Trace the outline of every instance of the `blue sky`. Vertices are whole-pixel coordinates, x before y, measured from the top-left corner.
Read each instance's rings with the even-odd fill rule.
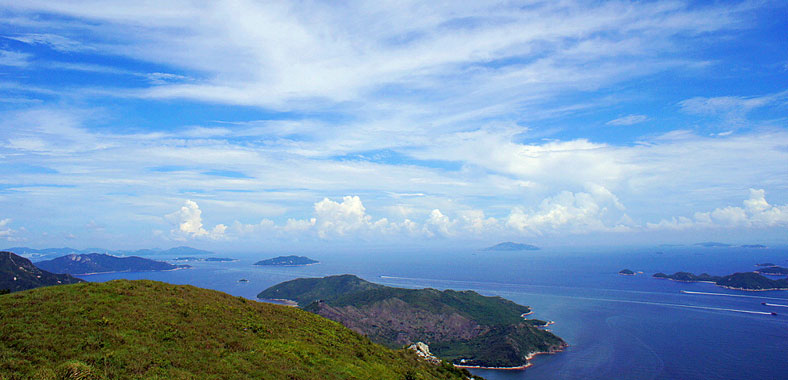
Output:
[[[66,1],[0,1],[0,241],[11,245],[134,248],[179,245],[252,250],[264,243],[267,247],[367,245],[485,245],[506,239],[541,245],[641,245],[721,240],[732,243],[788,244],[788,41],[785,37],[786,4],[778,1],[693,2],[689,1],[562,1],[447,3],[318,2]]]

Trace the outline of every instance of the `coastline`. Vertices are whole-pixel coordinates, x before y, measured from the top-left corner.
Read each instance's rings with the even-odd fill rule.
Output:
[[[777,290],[788,291],[788,287],[784,288],[778,288],[756,289],[752,289],[735,287],[720,285],[715,282],[711,281],[692,281],[678,280],[665,277],[652,277],[658,279],[667,280],[684,283],[706,283],[713,284],[719,287],[731,290],[750,291],[754,292],[763,291],[775,291]]]
[[[510,367],[498,367],[476,366],[457,364],[453,365],[458,368],[473,369],[480,369],[503,370],[523,370],[534,365],[529,361],[538,355],[555,354],[561,352],[569,345],[567,344],[557,350],[551,351],[546,351],[532,352],[525,356],[525,362],[523,365]]]
[[[320,264],[320,262],[315,262],[317,263],[301,264],[258,264],[256,263],[252,265],[259,266],[282,267],[299,267]]]
[[[263,302],[272,301],[267,303],[271,303],[284,306],[293,307],[298,307],[298,303],[295,301],[287,299],[277,299],[257,298]]]
[[[164,272],[175,271],[185,269],[191,269],[194,267],[189,266],[187,267],[180,267],[171,269],[155,270],[136,270],[138,271],[130,270],[118,271],[96,272],[87,273],[73,274],[69,275],[76,276],[84,276],[104,274],[123,273],[149,272]]]

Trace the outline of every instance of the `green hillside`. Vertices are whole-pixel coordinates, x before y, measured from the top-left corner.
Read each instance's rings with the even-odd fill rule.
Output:
[[[13,292],[45,286],[83,282],[84,281],[67,274],[56,274],[40,269],[34,265],[27,259],[10,252],[0,252],[0,294]]]
[[[255,302],[216,291],[144,280],[138,281],[119,280],[106,283],[86,283],[41,288],[0,296],[0,379],[309,379],[462,379],[470,374],[447,364],[435,365],[416,358],[410,351],[387,349],[332,321],[296,308]]]

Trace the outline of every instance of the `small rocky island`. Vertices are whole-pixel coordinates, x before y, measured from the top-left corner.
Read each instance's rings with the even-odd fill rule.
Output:
[[[714,276],[704,273],[697,275],[687,272],[677,272],[671,275],[659,272],[653,275],[654,278],[668,279],[675,281],[688,282],[709,282],[729,289],[755,291],[776,290],[788,290],[788,279],[773,280],[754,272],[746,272],[736,273],[725,276]]]
[[[635,272],[629,269],[622,269],[622,270],[618,272],[618,274],[623,275],[625,275],[632,276],[636,274]]]
[[[304,256],[299,256],[291,255],[289,256],[281,256],[256,262],[254,265],[267,266],[302,266],[315,264],[320,262]]]
[[[539,250],[540,248],[536,246],[528,244],[517,243],[513,242],[503,242],[482,250],[487,251],[514,251],[535,250]]]
[[[533,312],[530,307],[517,304],[504,298],[484,296],[472,291],[395,288],[369,282],[352,275],[341,275],[322,278],[303,278],[280,283],[258,294],[258,298],[269,300],[290,300],[302,308],[338,322],[355,331],[367,336],[374,342],[394,348],[426,342],[430,345],[421,349],[458,366],[496,368],[525,368],[533,355],[558,352],[568,345],[562,339],[544,328],[552,322],[524,318]]]

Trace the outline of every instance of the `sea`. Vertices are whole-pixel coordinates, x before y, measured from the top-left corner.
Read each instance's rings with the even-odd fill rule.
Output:
[[[532,366],[523,370],[470,370],[475,374],[491,380],[594,379],[788,379],[788,291],[751,292],[725,289],[709,283],[685,283],[653,278],[654,273],[683,271],[721,275],[754,270],[757,263],[769,262],[788,267],[788,248],[751,248],[683,246],[621,249],[544,249],[536,251],[424,250],[346,250],[342,252],[309,252],[309,257],[319,260],[319,264],[297,267],[254,266],[255,261],[281,255],[302,254],[296,251],[252,254],[217,253],[215,257],[236,258],[234,262],[189,262],[194,268],[164,272],[115,273],[82,276],[85,280],[99,282],[117,279],[148,279],[213,289],[254,300],[260,291],[281,282],[302,277],[316,277],[350,273],[373,282],[399,287],[473,290],[485,295],[497,295],[531,307],[535,313],[530,317],[556,322],[548,328],[571,345],[561,353],[534,357]],[[644,272],[633,276],[618,275],[623,268]],[[165,261],[173,257],[149,257]]]

